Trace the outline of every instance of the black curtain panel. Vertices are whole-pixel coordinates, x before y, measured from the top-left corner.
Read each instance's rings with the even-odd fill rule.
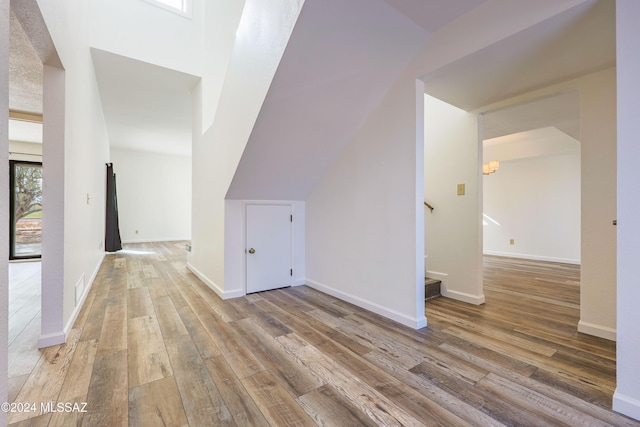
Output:
[[[105,246],[105,250],[108,252],[115,252],[122,249],[121,239],[119,229],[117,201],[116,184],[116,177],[113,171],[113,167],[112,163],[106,163],[107,168],[106,205],[106,223]]]

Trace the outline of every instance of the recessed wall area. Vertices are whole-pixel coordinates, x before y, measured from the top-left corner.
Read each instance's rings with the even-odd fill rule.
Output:
[[[191,157],[122,149],[111,149],[111,158],[117,178],[118,203],[120,232],[123,243],[183,240],[189,240],[191,236]]]

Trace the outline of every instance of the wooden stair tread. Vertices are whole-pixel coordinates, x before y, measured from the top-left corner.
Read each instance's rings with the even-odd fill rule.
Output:
[[[425,300],[441,296],[441,280],[425,277]]]

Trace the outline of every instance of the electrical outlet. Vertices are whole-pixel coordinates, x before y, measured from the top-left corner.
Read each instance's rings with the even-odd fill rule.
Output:
[[[465,184],[458,184],[457,187],[457,195],[464,195],[465,193]]]
[[[509,243],[510,245],[514,245],[515,244],[515,240],[514,239],[510,239]]]
[[[135,232],[136,235],[139,234],[139,230],[136,229]]]

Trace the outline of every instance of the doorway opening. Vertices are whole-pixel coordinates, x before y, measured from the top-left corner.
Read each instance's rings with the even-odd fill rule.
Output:
[[[483,137],[481,158],[483,165],[496,165],[498,169],[484,172],[482,179],[482,200],[483,254],[490,255],[580,265],[581,253],[581,153],[580,130],[580,95],[578,90],[571,90],[513,105],[483,114],[480,121],[480,133]]]

